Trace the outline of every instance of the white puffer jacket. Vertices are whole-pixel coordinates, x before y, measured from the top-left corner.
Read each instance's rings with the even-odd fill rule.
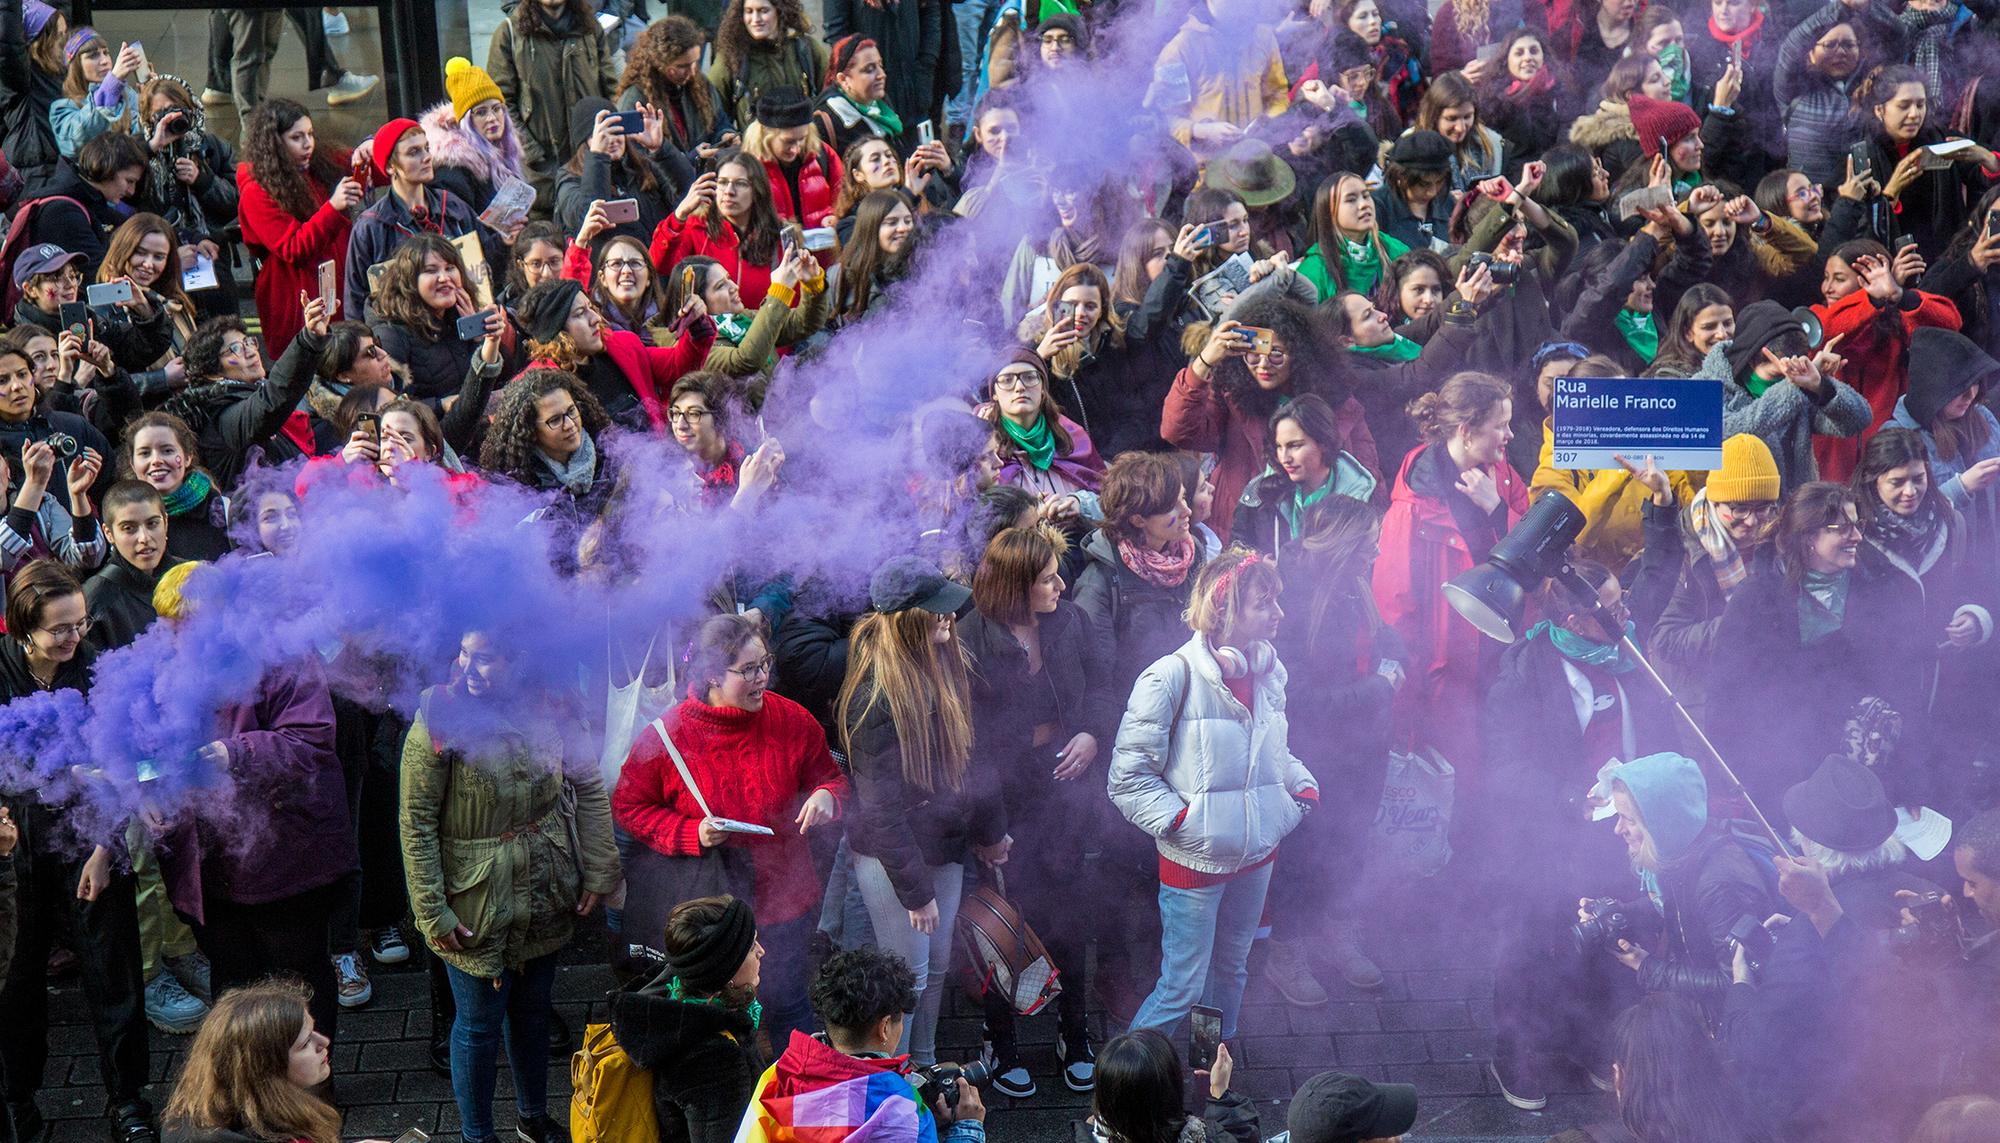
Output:
[[[1254,865],[1268,857],[1303,816],[1293,797],[1318,787],[1311,774],[1289,749],[1285,696],[1287,672],[1267,646],[1251,658],[1269,654],[1271,668],[1256,678],[1255,716],[1230,692],[1205,638],[1198,633],[1178,650],[1156,661],[1137,679],[1117,736],[1108,779],[1110,798],[1128,820],[1154,837],[1161,855],[1178,865],[1204,873],[1228,874]]]

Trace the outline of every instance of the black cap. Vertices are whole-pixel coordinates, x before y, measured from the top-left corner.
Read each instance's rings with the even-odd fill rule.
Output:
[[[705,929],[691,947],[667,958],[667,969],[680,979],[687,989],[700,994],[720,993],[734,976],[751,950],[756,938],[754,915],[749,905],[741,899],[731,897],[722,917]]]
[[[572,279],[558,277],[538,284],[526,293],[517,307],[517,316],[530,341],[548,342],[565,329],[575,299],[582,289],[581,284]]]
[[[1417,1089],[1413,1085],[1372,1082],[1362,1077],[1329,1071],[1311,1077],[1294,1095],[1289,1108],[1288,1123],[1292,1143],[1350,1143],[1397,1136],[1409,1131],[1415,1123],[1418,1107]]]
[[[1883,844],[1896,830],[1897,816],[1878,777],[1869,768],[1842,755],[1829,755],[1809,778],[1788,788],[1782,800],[1785,817],[1804,837],[1827,848],[1853,852],[1871,851]]]
[[[960,614],[970,605],[972,592],[964,586],[949,580],[935,564],[912,554],[893,558],[877,569],[869,583],[870,603],[877,612],[889,613],[918,608],[937,614]]]
[[[1398,138],[1387,160],[1409,171],[1425,173],[1445,173],[1449,171],[1453,148],[1449,140],[1440,133],[1432,130],[1413,130]]]
[[[757,122],[770,129],[785,129],[806,126],[811,122],[813,106],[803,91],[795,88],[781,88],[761,95],[755,102],[754,113]]]

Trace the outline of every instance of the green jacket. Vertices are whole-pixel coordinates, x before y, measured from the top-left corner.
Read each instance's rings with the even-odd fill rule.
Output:
[[[408,890],[416,924],[438,956],[469,975],[488,979],[564,947],[571,939],[581,891],[610,894],[621,880],[608,799],[595,767],[572,767],[566,775],[575,792],[575,824],[580,852],[574,853],[560,806],[565,776],[563,727],[550,716],[508,725],[475,759],[447,747],[441,752],[429,726],[433,715],[453,705],[476,703],[457,688],[429,688],[403,747],[400,826]],[[462,924],[474,934],[459,952],[444,950],[438,940]]]
[[[753,44],[744,60],[732,70],[717,53],[706,73],[740,129],[745,129],[756,120],[753,108],[761,95],[787,88],[797,89],[810,100],[820,93],[826,81],[829,53],[827,45],[815,38],[789,33],[782,45]]]
[[[1365,294],[1372,294],[1389,263],[1408,252],[1408,247],[1390,235],[1381,234],[1380,238],[1387,262],[1380,255],[1366,264],[1351,264],[1342,256],[1347,288]],[[1325,303],[1343,288],[1336,284],[1319,245],[1315,244],[1307,250],[1296,268],[1297,273],[1315,285],[1319,303]]]
[[[825,289],[801,291],[803,295],[796,308],[786,302],[778,292],[769,293],[755,315],[742,341],[735,344],[719,335],[704,361],[704,369],[737,378],[747,378],[747,394],[753,406],[760,406],[777,359],[776,349],[792,346],[816,333],[826,324],[832,290],[830,281]]]
[[[569,137],[570,110],[585,97],[613,98],[618,77],[612,61],[616,46],[593,19],[570,35],[555,39],[524,34],[517,27],[520,6],[532,6],[535,0],[521,0],[493,32],[486,67],[521,130],[522,158],[543,207],[552,206],[555,171],[569,161],[584,140]]]

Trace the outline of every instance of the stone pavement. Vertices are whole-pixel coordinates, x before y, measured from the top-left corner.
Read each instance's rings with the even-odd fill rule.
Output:
[[[1311,1074],[1332,1068],[1418,1085],[1422,1098],[1419,1124],[1410,1137],[1422,1141],[1542,1140],[1570,1126],[1613,1114],[1611,1103],[1579,1074],[1558,1085],[1546,1111],[1528,1115],[1505,1105],[1483,1069],[1493,1041],[1490,953],[1480,934],[1439,927],[1436,915],[1391,918],[1363,941],[1388,975],[1384,987],[1372,995],[1349,989],[1328,971],[1333,1001],[1317,1010],[1285,1005],[1257,971],[1262,953],[1255,954],[1243,1022],[1244,1053],[1233,1086],[1257,1100],[1266,1135],[1283,1130],[1285,1100]],[[425,977],[414,965],[374,969],[375,997],[368,1007],[343,1011],[331,1057],[349,1138],[391,1139],[414,1126],[454,1143],[458,1120],[447,1080],[431,1072],[428,1057],[429,1018]],[[107,1139],[92,1039],[74,979],[61,984],[52,999],[52,1052],[41,1105],[51,1124],[50,1143],[101,1143]],[[995,1143],[1065,1143],[1071,1122],[1085,1115],[1089,1098],[1063,1089],[1053,1058],[1053,1012],[1020,1023],[1024,1053],[1041,1091],[1028,1101],[990,1096],[989,1132]],[[593,932],[579,938],[557,980],[557,1006],[579,1036],[587,1020],[603,1020],[610,975],[586,953],[604,946]],[[954,992],[939,1036],[942,1059],[969,1059],[980,1040],[978,1008]],[[177,1071],[189,1039],[155,1033],[152,1039],[155,1106],[166,1102],[165,1078]],[[551,1106],[567,1107],[568,1061],[561,1058],[550,1068]],[[511,1081],[502,1057],[498,1118],[503,1127],[511,1120]],[[1437,905],[1421,892],[1408,907],[1412,915]],[[1102,1043],[1104,1014],[1092,1014]]]

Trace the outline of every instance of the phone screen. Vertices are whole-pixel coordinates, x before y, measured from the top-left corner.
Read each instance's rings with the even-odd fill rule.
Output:
[[[1218,1046],[1222,1039],[1220,1009],[1195,1004],[1190,1011],[1190,1028],[1191,1040],[1190,1063],[1193,1069],[1204,1070],[1212,1066],[1216,1058]]]

